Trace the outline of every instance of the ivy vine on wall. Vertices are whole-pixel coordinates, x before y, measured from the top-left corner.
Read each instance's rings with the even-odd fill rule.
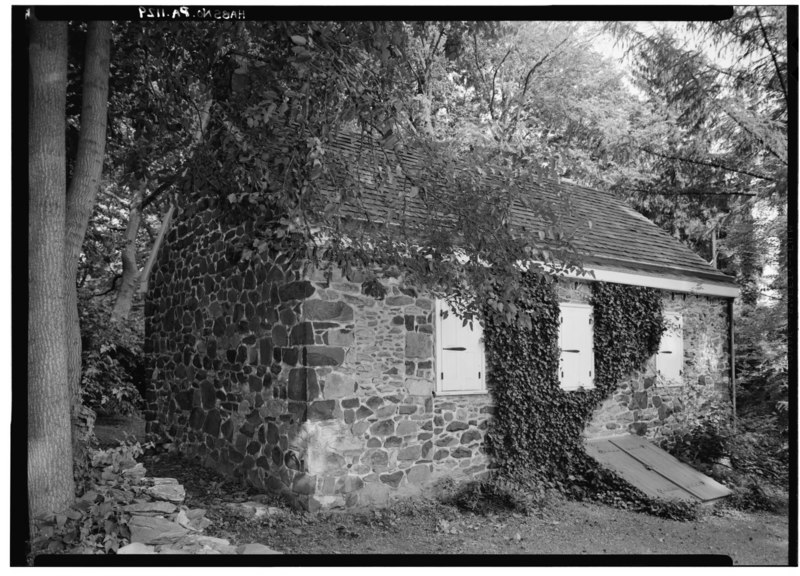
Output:
[[[657,350],[665,325],[660,292],[654,289],[596,282],[592,284],[595,372],[594,389],[561,390],[558,374],[559,359],[558,332],[560,313],[555,279],[531,277],[518,296],[517,306],[531,314],[531,329],[509,326],[501,313],[488,307],[484,314],[489,383],[495,403],[495,416],[487,436],[487,448],[500,472],[535,478],[566,493],[580,497],[594,496],[604,499],[644,502],[650,499],[601,468],[584,452],[582,433],[596,407],[614,392],[621,380],[642,367]]]

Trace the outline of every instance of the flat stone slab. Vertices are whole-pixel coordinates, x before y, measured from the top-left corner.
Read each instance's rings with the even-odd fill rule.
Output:
[[[133,516],[128,523],[131,533],[131,543],[156,544],[162,544],[178,540],[187,534],[187,530],[175,522],[160,517],[142,516]]]
[[[238,554],[282,554],[262,544],[258,543],[252,543],[240,546],[236,549]]]
[[[166,483],[162,484],[157,484],[147,489],[146,492],[152,497],[157,499],[175,503],[182,503],[185,498],[185,491],[183,486],[179,484]]]
[[[119,555],[136,554],[156,554],[155,547],[146,545],[140,542],[134,542],[118,549],[116,553]]]
[[[236,548],[228,540],[204,535],[189,534],[182,538],[172,546],[178,549],[182,549],[194,554],[236,554]]]
[[[126,477],[135,480],[140,480],[146,475],[146,470],[141,463],[137,463],[136,465],[130,468],[123,470],[122,474]]]
[[[137,502],[125,506],[123,510],[134,515],[151,515],[149,514],[159,515],[172,514],[177,510],[177,506],[174,504],[167,501],[157,501]]]
[[[157,485],[168,484],[179,484],[179,482],[174,478],[147,477],[142,478],[142,482],[153,486]]]

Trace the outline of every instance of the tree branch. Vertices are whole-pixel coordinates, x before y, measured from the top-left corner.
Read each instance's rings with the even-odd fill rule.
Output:
[[[741,173],[756,178],[769,181],[776,181],[774,178],[745,170],[732,168],[731,167],[716,163],[674,156],[657,152],[640,146],[641,150],[649,154],[671,160],[689,163],[723,170],[735,173]]]
[[[496,90],[496,77],[500,69],[505,61],[512,51],[510,48],[495,69],[492,80],[491,95],[489,105],[489,109],[490,115],[493,120],[495,119],[494,111],[493,107],[495,98]]]
[[[758,195],[756,193],[738,192],[719,192],[697,191],[691,190],[675,192],[664,192],[656,190],[648,190],[640,188],[630,188],[630,190],[648,194],[658,194],[664,196],[743,196],[754,197]]]
[[[773,49],[769,40],[761,18],[758,6],[756,5],[755,10],[761,32],[769,52],[779,80],[784,99],[788,103],[788,95],[785,83],[782,75]]]

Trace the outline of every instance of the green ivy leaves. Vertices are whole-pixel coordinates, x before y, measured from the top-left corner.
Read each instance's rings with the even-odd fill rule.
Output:
[[[665,326],[660,292],[654,289],[593,282],[591,302],[594,316],[595,389],[564,392],[560,387],[558,376],[559,354],[557,344],[560,313],[555,281],[551,278],[529,275],[515,302],[517,309],[529,311],[532,321],[529,328],[509,322],[502,310],[490,305],[483,306],[489,370],[488,380],[495,404],[495,414],[487,438],[487,448],[500,472],[506,475],[522,474],[535,478],[544,484],[576,498],[592,497],[611,503],[628,502],[646,510],[661,510],[640,493],[597,465],[583,450],[582,434],[595,408],[614,391],[620,382],[643,365],[656,351]]]

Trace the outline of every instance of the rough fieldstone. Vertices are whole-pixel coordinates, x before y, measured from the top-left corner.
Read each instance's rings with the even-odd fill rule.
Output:
[[[414,299],[408,296],[403,295],[401,296],[395,296],[387,297],[385,300],[386,305],[391,306],[403,306],[415,303],[414,302]]]
[[[191,410],[193,406],[194,389],[188,389],[180,392],[175,396],[178,406],[183,410]]]
[[[117,555],[140,554],[158,554],[155,550],[154,546],[150,546],[146,545],[141,542],[134,542],[118,549],[116,553]]]
[[[377,436],[388,436],[393,434],[395,428],[393,420],[383,420],[375,423],[370,427],[370,434]]]
[[[458,439],[448,435],[446,435],[439,438],[435,441],[436,446],[443,447],[447,447],[452,446],[458,443]]]
[[[317,378],[315,370],[306,368],[294,368],[289,371],[288,396],[289,400],[302,401],[308,401],[314,397],[309,393],[318,390]]]
[[[274,445],[278,444],[279,440],[279,430],[275,423],[268,421],[266,429],[266,440],[270,445]]]
[[[357,398],[348,398],[350,399],[346,399],[342,400],[341,404],[343,408],[355,408],[359,406],[360,402],[361,401]]]
[[[177,523],[160,517],[140,516],[132,516],[128,523],[131,534],[130,539],[131,543],[155,544],[178,540],[189,532]]]
[[[414,484],[422,484],[428,481],[432,475],[429,467],[426,463],[420,465],[416,465],[409,469],[406,474],[409,483]]]
[[[220,430],[221,418],[219,410],[214,409],[209,411],[206,416],[203,428],[204,432],[215,438],[219,436]]]
[[[404,471],[397,471],[390,474],[380,474],[380,481],[395,488],[398,487],[404,475]]]
[[[246,555],[263,554],[282,554],[262,544],[258,543],[252,543],[241,546],[239,546],[236,550],[238,554]]]
[[[366,405],[373,410],[375,410],[382,405],[383,405],[384,401],[380,396],[374,396],[367,399]]]
[[[446,428],[447,432],[452,432],[457,431],[469,429],[469,425],[463,422],[459,421],[452,421]]]
[[[299,281],[297,282],[291,282],[280,287],[279,294],[280,299],[284,302],[294,300],[300,300],[310,297],[315,291],[315,289],[311,283],[307,281]]]
[[[133,515],[147,515],[152,514],[161,515],[174,513],[178,507],[174,504],[166,501],[162,501],[158,501],[136,502],[123,507],[124,511],[129,512]]]
[[[445,449],[438,449],[434,454],[433,459],[436,460],[440,460],[445,458],[449,455],[449,451]]]
[[[434,385],[432,381],[414,378],[407,378],[404,383],[406,389],[411,396],[430,396],[433,390]]]
[[[328,339],[327,344],[332,346],[351,347],[355,344],[355,337],[353,332],[348,330],[332,330],[328,332]]]
[[[406,335],[405,356],[408,358],[428,358],[432,356],[432,339],[430,335],[422,333],[412,332],[407,332]]]
[[[305,349],[305,364],[309,366],[337,366],[342,364],[344,360],[344,349],[339,347],[323,346],[307,346]]]
[[[370,456],[370,462],[373,467],[380,466],[386,466],[388,463],[388,455],[386,451],[382,450],[378,450]]]
[[[344,493],[348,493],[356,491],[363,487],[364,483],[358,476],[350,475],[344,477],[341,491]]]
[[[479,440],[483,437],[480,432],[474,429],[468,430],[461,435],[461,444],[468,444],[475,441]]]
[[[272,338],[273,346],[282,347],[288,345],[288,336],[286,328],[283,325],[277,324],[272,328]]]
[[[379,418],[387,418],[394,415],[397,411],[397,407],[394,403],[380,407],[376,412],[376,416]]]
[[[398,436],[405,436],[410,435],[417,434],[419,426],[416,421],[406,420],[401,420],[397,425],[395,434]]]
[[[430,439],[422,445],[422,450],[421,457],[424,459],[429,459],[432,451],[433,451],[433,443]]]
[[[267,364],[270,362],[273,355],[273,343],[271,338],[261,338],[259,341],[259,348],[260,360],[262,364]]]
[[[303,304],[303,317],[308,320],[323,321],[335,321],[344,322],[353,320],[353,309],[347,304],[340,301],[332,302],[316,300],[306,300]]]
[[[392,448],[401,446],[403,441],[400,437],[396,436],[390,436],[384,442],[383,446],[387,448]]]
[[[421,445],[413,445],[401,449],[398,451],[397,458],[399,460],[416,460],[420,458],[421,454]]]
[[[201,408],[197,407],[191,411],[189,420],[189,424],[193,429],[198,430],[202,427],[205,416],[204,412]]]
[[[356,382],[351,376],[337,372],[332,372],[326,379],[324,389],[324,395],[326,399],[336,399],[351,395],[355,392]],[[356,406],[358,404],[356,399]],[[345,407],[343,401],[342,405]]]
[[[290,334],[290,345],[301,345],[314,344],[314,333],[313,324],[310,322],[303,322],[296,325],[292,330]]]
[[[316,476],[305,474],[297,474],[294,478],[292,485],[292,489],[295,493],[309,495],[314,494],[316,486]]]
[[[356,411],[355,415],[357,419],[362,420],[369,417],[375,413],[365,406],[360,406]]]
[[[451,451],[451,455],[455,458],[471,458],[472,454],[471,450],[462,447],[458,447]]]
[[[354,436],[359,436],[365,433],[371,424],[367,421],[361,421],[353,424],[353,425],[351,430]]]
[[[308,408],[308,419],[313,421],[322,420],[327,420],[332,419],[335,408],[335,401],[331,400],[325,400],[321,401],[315,401],[310,404]]]

